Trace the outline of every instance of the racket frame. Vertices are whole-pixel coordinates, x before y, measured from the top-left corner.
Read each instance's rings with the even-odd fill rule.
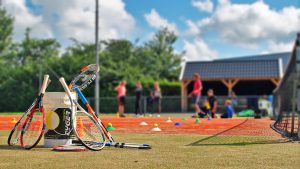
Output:
[[[45,112],[43,106],[42,100],[45,92],[48,85],[49,77],[49,75],[44,75],[44,78],[42,86],[40,92],[39,96],[38,96],[34,105],[29,111],[29,113],[28,113],[25,121],[22,127],[22,130],[20,136],[20,142],[22,147],[29,150],[35,147],[39,142],[44,134],[46,126],[45,121]],[[33,116],[37,109],[38,110],[42,113],[42,127],[38,137],[34,144],[27,146],[28,145],[24,145],[24,136],[26,133],[28,127],[32,121],[33,120]],[[39,106],[38,107],[38,108],[35,107]]]
[[[76,136],[80,143],[86,147],[87,148],[94,151],[99,151],[103,149],[105,147],[106,143],[105,135],[103,130],[101,126],[98,121],[96,121],[90,113],[86,112],[86,110],[82,108],[82,106],[74,99],[72,99],[71,94],[71,92],[65,81],[63,77],[62,76],[59,80],[68,96],[71,102],[72,106],[72,112],[73,110],[73,104],[75,104],[81,112],[85,113],[90,119],[97,127],[99,130],[101,135],[102,135],[103,140],[104,141],[96,145],[102,144],[101,145],[103,146],[99,146],[97,149],[93,148],[87,144],[81,139],[79,134],[78,134],[76,129],[74,128],[76,127],[74,122],[77,121],[74,119],[75,117],[75,113],[77,112],[73,112],[72,119],[73,117],[73,123],[74,132]]]

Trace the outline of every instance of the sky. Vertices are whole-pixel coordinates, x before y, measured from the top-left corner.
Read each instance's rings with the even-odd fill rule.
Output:
[[[176,52],[180,53],[184,51],[184,57],[186,61],[203,60],[209,60],[232,57],[291,51],[296,34],[300,31],[300,0],[100,0],[100,19],[99,38],[102,40],[122,38],[128,39],[133,42],[138,38],[140,44],[151,39],[156,32],[163,27],[166,27],[174,32],[178,36],[178,40],[174,46]],[[72,44],[71,38],[74,38],[81,42],[94,42],[94,24],[95,0],[2,0],[2,4],[15,19],[14,28],[14,41],[21,41],[24,37],[24,31],[29,26],[32,30],[31,36],[38,38],[55,38],[62,44],[62,50]]]

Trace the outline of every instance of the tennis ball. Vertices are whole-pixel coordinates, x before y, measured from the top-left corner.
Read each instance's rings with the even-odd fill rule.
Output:
[[[46,115],[46,125],[48,129],[53,130],[57,128],[60,122],[59,116],[58,116],[56,112],[47,112]]]
[[[111,127],[112,127],[112,123],[108,123],[108,126]]]
[[[152,125],[155,127],[158,127],[158,124],[156,123]]]

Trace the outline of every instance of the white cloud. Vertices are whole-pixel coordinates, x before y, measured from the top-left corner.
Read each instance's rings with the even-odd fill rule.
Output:
[[[16,39],[22,39],[22,36],[26,27],[30,27],[33,28],[32,35],[42,38],[52,37],[53,35],[60,40],[64,42],[70,43],[69,38],[74,38],[81,42],[94,42],[95,6],[95,1],[75,0],[48,0],[32,0],[32,3],[42,9],[39,15],[33,15],[25,4],[25,0],[5,0],[4,5],[16,19],[15,27]],[[121,0],[109,0],[111,1],[100,0],[99,29],[99,38],[102,39],[125,38],[129,38],[131,34],[135,29],[135,21],[131,14],[128,13],[125,8],[125,3]]]
[[[182,33],[182,36],[191,37],[193,37],[199,35],[201,33],[200,29],[197,24],[198,23],[192,22],[194,21],[187,19],[189,20],[185,20],[185,22],[188,28],[187,29],[187,30]]]
[[[22,40],[24,36],[25,30],[28,27],[32,28],[31,29],[31,35],[34,37],[40,37],[49,38],[53,37],[53,35],[50,29],[43,21],[43,17],[39,15],[38,16],[31,13],[25,4],[25,0],[12,1],[10,0],[6,0],[2,2],[4,3],[3,4],[8,13],[13,16],[15,20],[14,25],[14,39],[18,41]]]
[[[175,23],[170,22],[166,19],[159,15],[157,11],[154,9],[153,8],[150,12],[150,13],[145,14],[144,16],[149,25],[154,28],[159,29],[166,27],[167,28],[172,31],[176,34],[179,34],[179,32],[177,28]]]
[[[280,10],[271,9],[268,4],[264,3],[264,1],[257,1],[251,4],[232,4],[230,0],[219,0],[219,4],[216,9],[213,15],[198,22],[201,29],[207,29],[217,31],[222,39],[227,42],[249,48],[253,48],[258,46],[260,42],[267,40],[271,40],[277,43],[288,36],[293,35],[299,30],[300,26],[300,9],[292,6],[284,8]]]
[[[209,47],[203,40],[199,38],[195,38],[192,42],[190,42],[186,40],[182,41],[184,42],[184,46],[183,46],[185,53],[186,60],[210,60],[215,59],[218,57],[218,53],[215,51],[209,48]]]
[[[214,5],[212,1],[210,0],[192,0],[192,5],[198,9],[198,10],[211,13],[213,11]]]
[[[32,0],[37,5],[43,6],[45,8],[44,13],[53,23],[58,30],[60,35],[66,39],[71,37],[76,39],[82,42],[90,42],[94,41],[95,17],[95,1],[88,2],[84,0],[54,0],[48,1]],[[131,14],[126,11],[124,2],[121,0],[112,0],[108,1],[100,0],[99,21],[99,38],[102,39],[128,38],[135,28],[135,21]],[[50,18],[57,16],[58,21]]]
[[[279,42],[277,43],[273,41],[270,41],[268,45],[268,51],[266,52],[270,53],[283,52],[288,52],[292,51],[293,45],[294,45],[294,41],[288,42],[287,43],[283,42]]]

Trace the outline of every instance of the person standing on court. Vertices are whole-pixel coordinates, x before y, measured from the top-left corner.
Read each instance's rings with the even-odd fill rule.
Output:
[[[126,93],[126,81],[122,81],[116,88],[115,86],[115,90],[118,94],[118,112],[120,116],[121,117],[125,117],[124,112],[125,101]]]
[[[207,99],[209,104],[212,118],[216,118],[217,108],[217,98],[215,97],[213,89],[209,89],[207,93],[208,97]]]
[[[160,117],[161,109],[161,97],[162,99],[161,89],[158,82],[156,80],[154,83],[154,88],[152,92],[151,93],[153,104],[153,105],[156,109],[157,114],[158,112],[157,116]]]
[[[193,78],[194,83],[193,86],[193,91],[188,95],[192,97],[192,103],[195,110],[195,115],[191,116],[194,117],[198,117],[198,114],[201,114],[201,111],[199,106],[200,102],[202,87],[203,89],[202,85],[201,78],[199,73],[194,73],[192,78]]]
[[[141,110],[141,106],[142,92],[143,90],[142,85],[140,81],[139,80],[136,84],[135,93],[136,97],[135,104],[135,111],[136,117],[142,116]]]

